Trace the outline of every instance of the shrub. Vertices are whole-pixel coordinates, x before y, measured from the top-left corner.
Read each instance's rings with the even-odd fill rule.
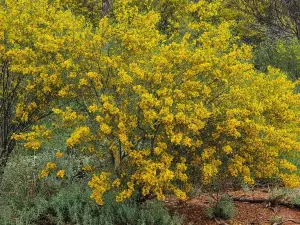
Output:
[[[59,60],[55,73],[41,81],[41,86],[53,94],[54,100],[52,110],[56,117],[55,126],[63,131],[72,130],[66,141],[68,148],[96,158],[94,167],[98,169],[88,183],[92,190],[92,197],[99,206],[104,204],[103,195],[111,191],[116,193],[115,200],[120,202],[130,198],[135,191],[145,197],[155,196],[162,201],[169,192],[184,201],[190,189],[190,181],[197,175],[201,184],[208,185],[218,178],[241,178],[245,184],[253,184],[257,178],[279,177],[287,186],[294,187],[300,185],[299,177],[295,173],[295,165],[283,159],[285,155],[300,151],[299,134],[300,96],[294,93],[295,83],[287,79],[285,74],[271,67],[264,73],[259,73],[253,67],[251,49],[248,45],[238,45],[230,32],[230,23],[217,19],[221,1],[191,1],[182,8],[175,4],[184,14],[171,35],[163,35],[157,27],[161,15],[151,5],[142,9],[132,0],[116,0],[110,17],[102,17],[96,30],[86,25],[83,18],[79,19],[74,31],[66,29],[71,35],[76,34],[74,38],[68,36],[64,39],[67,52],[64,56],[50,57]],[[15,139],[24,141],[24,147],[35,150],[43,143],[42,137],[51,134],[44,125],[35,125],[31,131],[15,134]],[[53,161],[43,168],[41,177],[46,178],[50,170],[57,172]],[[11,13],[9,6],[3,8],[3,15],[17,12],[23,14],[22,7],[15,6]],[[24,107],[17,110],[20,117],[26,117],[30,110]],[[57,45],[52,44],[49,48],[56,53]],[[60,82],[48,81],[52,76]],[[62,170],[58,175],[62,178],[64,174]]]
[[[228,196],[223,196],[215,202],[211,207],[207,209],[206,213],[209,218],[210,218],[229,219],[233,217],[236,211],[232,198]]]
[[[272,218],[271,216],[269,220],[270,224],[282,224],[284,222],[283,217],[279,216],[272,216]]]

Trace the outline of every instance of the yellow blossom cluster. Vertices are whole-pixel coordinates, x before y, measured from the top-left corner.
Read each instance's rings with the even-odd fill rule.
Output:
[[[40,178],[42,179],[48,177],[49,174],[47,170],[43,169],[40,174],[39,177]]]
[[[94,174],[92,178],[89,182],[88,185],[92,188],[93,188],[92,194],[90,197],[94,199],[98,205],[103,205],[104,203],[102,198],[103,194],[111,189],[110,178],[110,173],[103,172],[98,176]]]
[[[62,158],[63,157],[63,153],[61,152],[56,152],[56,154],[55,154],[57,158]]]
[[[57,178],[61,178],[62,179],[65,175],[65,171],[63,170],[59,170],[56,175]]]
[[[49,173],[49,171],[54,170],[56,167],[56,163],[50,162],[49,161],[46,165],[46,166],[41,172],[39,176],[39,178],[43,179],[44,178],[48,177]]]
[[[57,164],[53,162],[48,162],[45,167],[41,172],[39,176],[40,180],[41,179],[45,178],[49,176],[49,172],[52,170],[55,170],[57,168]],[[65,170],[61,169],[57,171],[56,176],[56,177],[61,179],[64,178],[65,174]]]
[[[89,141],[94,138],[91,136],[91,132],[89,127],[78,127],[71,135],[71,137],[67,139],[67,142],[68,146],[72,147],[76,145],[80,144],[81,141]]]
[[[31,127],[32,131],[30,132],[24,133],[14,134],[12,138],[16,140],[21,140],[25,142],[24,147],[27,149],[38,150],[40,147],[43,141],[48,140],[51,138],[51,131],[47,129],[46,128],[45,126],[41,125],[35,125]]]
[[[86,117],[82,115],[77,113],[77,112],[72,110],[71,108],[67,106],[64,111],[60,109],[56,108],[53,108],[52,111],[61,118],[61,121],[57,121],[57,123],[68,127],[69,126],[72,124],[75,125],[77,121],[83,121],[87,118]]]
[[[87,164],[88,165],[84,165],[82,168],[83,171],[89,172],[93,171],[93,167],[91,165]]]
[[[52,162],[48,162],[46,166],[46,170],[48,170],[55,169],[56,168],[56,164]]]

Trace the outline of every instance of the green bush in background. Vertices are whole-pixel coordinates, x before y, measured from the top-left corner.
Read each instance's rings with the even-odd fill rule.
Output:
[[[263,71],[267,71],[267,66],[272,66],[280,69],[287,74],[290,79],[294,81],[300,78],[300,44],[299,40],[295,39],[291,39],[285,40],[277,39],[279,40],[269,40],[262,43],[258,46],[255,52],[255,65],[259,70]]]

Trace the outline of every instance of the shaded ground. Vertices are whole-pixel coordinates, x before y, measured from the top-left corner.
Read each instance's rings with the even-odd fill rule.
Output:
[[[300,224],[300,210],[295,209],[291,209],[283,206],[267,207],[265,203],[257,203],[235,202],[236,207],[237,211],[236,215],[230,220],[226,221],[216,221],[208,218],[205,214],[205,210],[209,205],[209,196],[204,194],[200,196],[189,200],[185,204],[180,204],[173,199],[169,199],[166,201],[166,205],[170,210],[172,212],[177,212],[185,218],[185,224],[202,225],[215,225],[219,224],[228,225],[265,225],[270,224],[277,225],[281,224],[286,225],[291,225]],[[250,193],[246,193],[242,191],[236,191],[232,192],[228,192],[231,196],[236,197],[249,198],[253,199],[260,198],[268,198],[268,193],[263,191],[254,191]],[[283,223],[271,223],[269,219],[275,216],[283,218]]]

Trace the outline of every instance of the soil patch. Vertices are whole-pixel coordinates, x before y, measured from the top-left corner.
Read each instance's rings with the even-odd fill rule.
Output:
[[[172,198],[168,198],[166,202],[166,207],[173,213],[177,212],[179,214],[183,216],[186,225],[190,224],[197,225],[221,225],[219,224],[228,225],[268,225],[272,224],[269,220],[273,217],[280,217],[283,219],[283,223],[277,223],[276,225],[282,224],[285,225],[291,225],[300,224],[300,210],[288,208],[284,206],[279,206],[270,207],[263,203],[255,203],[239,202],[235,201],[235,205],[237,210],[236,215],[231,219],[227,221],[218,221],[210,219],[206,216],[205,211],[210,205],[210,197],[205,194],[201,194],[203,195],[190,199],[183,203],[181,203]],[[267,191],[263,190],[256,191],[247,192],[241,191],[235,191],[229,192],[227,193],[233,197],[248,198],[256,199],[254,198],[263,198],[268,199],[268,195]]]

